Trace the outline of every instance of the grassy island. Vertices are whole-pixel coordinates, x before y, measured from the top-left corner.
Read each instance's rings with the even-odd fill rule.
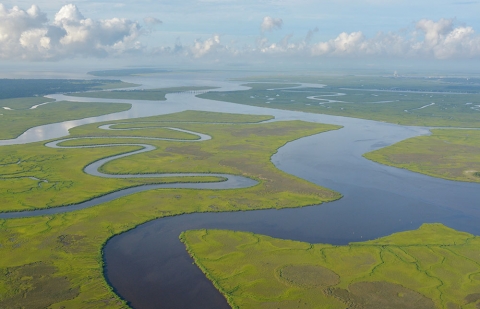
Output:
[[[217,230],[195,230],[182,233],[181,238],[195,262],[226,298],[233,308],[381,308],[415,309],[440,308],[450,309],[457,308],[473,309],[480,307],[480,296],[478,288],[480,284],[480,237],[456,231],[439,224],[424,224],[417,230],[398,233],[371,241],[350,244],[346,246],[336,246],[277,239],[252,233]]]
[[[480,130],[467,130],[437,129],[432,131],[432,135],[412,138],[364,155],[368,159],[384,164],[396,167],[402,168],[436,177],[452,180],[463,181],[480,182]]]
[[[196,143],[187,142],[126,139],[127,142],[143,142],[157,146],[156,150],[113,161],[103,167],[107,173],[212,172],[242,175],[258,180],[258,185],[245,189],[220,190],[158,189],[130,195],[84,210],[55,215],[17,219],[0,220],[0,308],[124,308],[128,305],[114,293],[103,276],[102,247],[108,239],[148,221],[164,217],[196,212],[234,211],[305,206],[340,199],[340,194],[279,171],[270,161],[270,157],[284,144],[301,137],[334,129],[339,127],[298,121],[263,123],[255,123],[272,117],[208,113],[187,112],[177,114],[114,122],[123,128],[145,126],[147,129],[124,131],[108,131],[99,129],[100,124],[85,125],[71,130],[72,137],[87,137],[65,143],[71,145],[75,144],[118,143],[117,139],[109,139],[109,134],[129,136],[186,137],[186,133],[170,131],[161,127],[176,127],[210,135],[213,139]],[[146,183],[155,183],[159,179],[108,179],[87,175],[82,170],[85,165],[102,158],[137,149],[139,146],[122,146],[88,149],[54,149],[45,147],[43,143],[0,147],[2,168],[0,196],[3,202],[1,211],[24,210],[35,208],[55,207],[82,201],[119,189]],[[173,179],[168,181],[215,181],[206,175],[195,179]],[[92,136],[102,136],[101,140],[88,139]]]

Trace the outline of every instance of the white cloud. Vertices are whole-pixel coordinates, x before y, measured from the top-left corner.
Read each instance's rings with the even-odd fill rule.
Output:
[[[214,36],[204,41],[197,40],[194,45],[191,49],[191,51],[194,57],[197,58],[201,57],[211,52],[220,47],[221,47],[219,35],[214,35]]]
[[[264,57],[296,57],[300,59],[311,57],[377,57],[435,59],[480,58],[480,37],[471,26],[457,25],[453,19],[428,20],[422,19],[409,29],[395,32],[380,32],[373,36],[367,36],[363,31],[344,32],[321,41],[315,40],[315,35],[325,37],[325,32],[316,28],[301,36],[294,36],[293,31],[275,42],[272,37],[266,37],[266,32],[283,29],[283,19],[264,16],[261,26],[262,33],[253,41],[238,41],[238,35],[228,34],[228,27],[222,29],[222,38],[218,35],[192,41],[197,35],[185,28],[174,35],[179,38],[177,43],[159,45],[158,40],[149,40],[150,48],[143,46],[139,41],[142,35],[152,35],[155,26],[162,24],[161,20],[150,15],[143,19],[144,29],[135,21],[120,18],[102,19],[92,19],[84,16],[74,4],[65,5],[49,20],[36,4],[25,10],[18,7],[7,8],[0,3],[0,59],[53,60],[77,57],[97,57],[118,56],[137,52],[149,56],[159,57],[170,55],[195,59],[212,57],[216,59],[243,58],[253,60]],[[185,44],[180,44],[180,39],[185,40],[185,35],[190,35],[190,41]],[[204,0],[214,2],[219,0]]]
[[[287,53],[294,54],[299,52],[303,50],[306,46],[304,41],[299,43],[295,43],[291,42],[293,34],[288,34],[282,38],[279,42],[274,43],[270,43],[268,39],[264,38],[257,39],[257,50],[265,54],[276,54]]]
[[[263,32],[267,31],[271,31],[277,29],[281,29],[283,25],[283,20],[280,18],[273,18],[269,16],[265,16],[261,25],[261,28]]]
[[[442,19],[437,22],[424,19],[416,23],[416,29],[424,34],[424,41],[417,45],[419,50],[428,56],[432,56],[438,59],[442,59],[460,57],[471,57],[480,56],[480,36],[476,35],[472,27],[455,27],[452,19]]]
[[[4,5],[0,4],[0,58],[9,59],[45,60],[81,56],[98,56],[117,55],[139,49],[138,39],[142,32],[138,23],[125,19],[116,18],[101,20],[95,20],[84,17],[75,5],[69,4],[62,7],[55,16],[53,23],[49,23],[45,14],[35,5],[25,11],[16,6],[11,9],[6,9]]]
[[[213,55],[221,54],[226,57],[234,55],[237,51],[233,49],[229,49],[221,43],[220,37],[217,33],[211,37],[205,40],[198,39],[194,41],[192,45],[183,45],[178,38],[174,47],[167,47],[163,46],[154,48],[150,53],[150,55],[165,56],[172,56],[172,55],[184,57],[189,57],[197,59]]]
[[[472,27],[454,26],[453,20],[449,19],[442,19],[436,22],[424,19],[417,22],[414,30],[407,34],[402,34],[393,32],[389,33],[378,33],[374,38],[367,39],[362,32],[342,33],[335,38],[328,41],[313,44],[311,48],[312,55],[317,56],[379,56],[403,58],[432,58],[439,59],[480,57],[480,36],[476,35]]]
[[[64,6],[60,9],[60,10],[55,16],[55,24],[59,25],[72,22],[79,22],[85,19],[76,6],[72,4],[68,4]]]
[[[245,46],[238,48],[234,45],[227,46],[220,42],[220,38],[216,35],[206,40],[198,40],[191,46],[178,45],[174,48],[162,49],[163,53],[168,52],[198,58],[211,54],[226,58],[234,56],[254,57],[260,55],[268,56],[309,57],[353,57],[357,58],[370,57],[411,58],[442,59],[472,57],[480,57],[480,38],[471,27],[453,27],[453,21],[441,20],[437,22],[426,20],[422,20],[417,23],[416,27],[409,32],[401,32],[379,33],[373,37],[368,38],[360,31],[348,33],[344,32],[334,38],[327,41],[312,43],[313,35],[319,31],[318,27],[308,31],[302,39],[295,40],[293,33],[286,35],[278,41],[272,42],[262,35],[256,39],[254,46]]]

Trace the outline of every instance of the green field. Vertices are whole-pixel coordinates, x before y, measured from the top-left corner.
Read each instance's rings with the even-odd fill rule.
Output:
[[[70,96],[81,97],[86,97],[108,99],[119,99],[142,100],[166,100],[165,95],[169,93],[189,91],[200,91],[205,90],[212,89],[212,87],[173,87],[171,88],[164,88],[144,90],[121,90],[103,91],[75,93],[69,93]]]
[[[464,77],[441,77],[403,76],[395,77],[390,74],[378,75],[342,75],[336,74],[312,75],[286,75],[278,74],[275,76],[254,76],[249,78],[235,79],[241,81],[268,83],[305,83],[322,84],[335,89],[346,88],[390,90],[413,91],[444,92],[469,93],[479,93],[480,78]]]
[[[432,176],[453,180],[463,181],[480,182],[480,131],[476,130],[464,130],[438,129],[432,131],[433,135],[412,138],[364,155],[368,159],[384,164],[397,167],[402,168]]]
[[[71,129],[72,136],[106,136],[100,140],[87,139],[65,142],[69,144],[88,144],[109,142],[108,134],[131,136],[183,137],[184,133],[157,128],[163,126],[176,127],[212,135],[212,140],[195,143],[144,140],[159,148],[154,151],[116,160],[105,166],[104,170],[110,173],[197,172],[213,172],[243,175],[258,180],[260,184],[246,189],[220,190],[158,189],[131,195],[91,208],[69,213],[32,218],[0,220],[0,308],[126,308],[126,304],[113,293],[103,275],[102,247],[109,238],[153,219],[193,212],[235,211],[307,206],[341,198],[340,194],[279,171],[270,161],[270,157],[286,142],[305,136],[339,128],[334,126],[295,121],[254,124],[271,117],[210,113],[185,112],[177,114],[130,120],[131,127],[137,127],[137,123],[151,123],[152,129],[110,132],[98,129],[99,123]],[[119,189],[145,183],[156,183],[158,179],[107,179],[86,175],[82,170],[85,165],[101,158],[132,150],[136,146],[121,146],[93,149],[50,149],[39,143],[0,147],[2,162],[1,188],[2,211],[52,207],[81,201]],[[213,181],[212,176],[192,179],[173,179],[169,181]],[[221,122],[235,122],[231,124],[197,123],[198,121]],[[24,177],[35,177],[46,182]],[[131,142],[140,141],[125,139]]]
[[[480,237],[456,231],[439,224],[424,224],[418,230],[403,232],[370,241],[350,244],[346,246],[336,246],[277,239],[252,233],[216,230],[199,230],[183,232],[180,237],[195,262],[226,298],[233,308],[383,308],[413,309],[440,308],[450,309],[459,308],[472,309],[480,307]]]
[[[479,81],[475,79],[432,79],[353,76],[321,76],[317,77],[295,77],[250,79],[261,84],[250,83],[244,84],[253,88],[245,91],[211,92],[199,95],[200,98],[264,107],[367,119],[406,125],[426,126],[479,127],[480,113],[480,104]],[[276,89],[291,86],[301,82],[325,84],[325,88],[314,88],[310,86],[294,89]],[[328,102],[324,99],[332,100],[341,102]]]

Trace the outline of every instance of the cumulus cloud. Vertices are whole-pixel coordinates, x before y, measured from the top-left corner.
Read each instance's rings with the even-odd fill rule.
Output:
[[[117,55],[140,49],[138,39],[142,32],[138,23],[125,19],[116,18],[101,20],[86,19],[74,4],[69,4],[62,7],[55,16],[53,22],[49,22],[46,16],[35,4],[27,10],[23,10],[16,6],[8,9],[0,3],[0,58],[9,59],[50,60],[80,56],[92,56],[103,57],[109,55]]]
[[[416,29],[424,34],[424,40],[418,45],[418,49],[428,55],[432,55],[436,58],[441,59],[456,57],[471,57],[480,55],[480,36],[476,35],[472,27],[465,27],[463,26],[455,27],[452,19],[442,19],[436,22],[430,20],[422,19],[416,25]]]
[[[278,42],[271,43],[267,38],[262,37],[257,40],[257,50],[261,52],[261,53],[272,54],[290,53],[294,53],[298,52],[303,49],[305,45],[303,42],[299,43],[292,43],[291,40],[294,34],[289,34],[285,36]]]
[[[262,32],[270,31],[278,29],[281,29],[283,25],[283,20],[280,18],[273,18],[269,16],[265,16],[261,24],[261,28]]]
[[[321,57],[375,57],[435,59],[469,58],[480,57],[480,36],[476,34],[472,27],[464,26],[456,26],[453,19],[443,19],[436,21],[423,19],[417,22],[413,28],[408,31],[390,32],[386,33],[380,32],[372,37],[368,37],[360,31],[348,33],[344,32],[332,39],[326,41],[314,42],[313,38],[316,33],[321,31],[317,28],[310,30],[302,37],[296,40],[292,33],[286,35],[278,41],[272,42],[266,37],[262,35],[257,38],[253,46],[245,45],[241,48],[231,45],[222,44],[217,34],[205,40],[197,40],[191,45],[184,45],[177,43],[174,48],[164,48],[158,49],[164,54],[166,53],[200,58],[210,55],[226,58],[236,56],[255,57],[261,54],[266,56]],[[273,25],[264,29],[272,29]]]
[[[367,53],[368,43],[362,32],[357,32],[347,33],[343,32],[334,39],[325,42],[321,42],[314,45],[311,52],[315,55],[324,55],[326,54],[343,55],[353,54],[362,52]]]
[[[380,56],[404,58],[434,58],[439,59],[480,57],[480,36],[476,34],[472,27],[455,26],[453,19],[442,19],[438,21],[424,19],[417,22],[414,30],[407,34],[402,34],[393,32],[387,33],[380,32],[374,38],[368,38],[361,32],[341,33],[334,39],[314,44],[311,48],[312,55],[319,56],[329,55],[332,56]]]
[[[194,57],[197,58],[201,57],[211,52],[220,47],[221,47],[220,40],[220,36],[218,35],[214,35],[214,36],[204,41],[197,40],[194,45],[191,49],[191,51]]]

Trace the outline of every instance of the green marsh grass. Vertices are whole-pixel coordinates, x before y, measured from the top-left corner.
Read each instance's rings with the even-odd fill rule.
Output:
[[[334,74],[290,75],[267,76],[235,79],[239,81],[278,84],[309,83],[325,85],[325,88],[352,88],[365,90],[370,89],[386,90],[413,91],[441,92],[468,93],[480,93],[478,86],[480,83],[480,78],[455,78],[429,77],[415,76],[395,77],[388,73],[382,76],[374,75],[338,75]]]
[[[480,283],[480,237],[456,231],[439,224],[424,224],[417,230],[398,233],[371,241],[350,244],[346,246],[335,246],[324,244],[312,244],[275,238],[251,233],[219,230],[196,230],[183,232],[180,237],[195,262],[226,298],[233,308],[407,308],[415,309],[424,308],[478,308],[480,301],[478,290]]]
[[[208,99],[264,107],[367,119],[406,125],[426,126],[479,127],[480,111],[471,108],[480,105],[480,95],[477,84],[447,82],[439,79],[399,78],[374,77],[362,76],[319,76],[318,78],[310,77],[296,77],[253,79],[251,81],[260,81],[268,83],[245,83],[253,89],[244,91],[208,92],[197,97]],[[271,90],[273,89],[293,86],[297,82],[305,82],[325,84],[325,88],[316,88],[308,87],[304,88]],[[307,98],[308,97],[343,101],[331,103]],[[342,92],[344,96],[329,96]],[[399,90],[404,92],[389,92]]]
[[[114,103],[110,104],[90,103],[66,102],[53,102],[32,110],[28,108],[34,105],[50,101],[48,99],[40,98],[23,98],[21,99],[11,99],[1,100],[0,104],[11,108],[14,110],[0,110],[0,135],[0,139],[9,139],[14,138],[20,135],[28,129],[36,126],[63,121],[79,119],[97,116],[118,112],[125,111],[130,109],[130,104],[122,104]]]
[[[20,135],[28,129],[37,126],[51,123],[97,116],[124,111],[130,109],[130,104],[109,104],[66,102],[54,102],[54,100],[44,97],[43,95],[61,92],[72,91],[81,91],[132,87],[137,85],[116,80],[55,80],[41,79],[37,80],[33,79],[5,79],[0,81],[0,87],[1,91],[0,96],[0,139],[11,139]],[[53,102],[48,104],[40,106],[34,109],[29,109],[36,105],[48,102]]]
[[[23,98],[40,97],[51,94],[81,91],[98,90],[102,89],[123,88],[138,86],[138,85],[123,82],[119,80],[101,80],[97,79],[89,80],[61,79],[20,79],[0,79],[0,99]]]
[[[452,180],[463,181],[480,182],[480,177],[478,177],[480,169],[480,131],[476,130],[467,130],[437,129],[432,131],[432,135],[417,137],[405,140],[390,146],[365,154],[366,158],[383,164],[406,169],[432,176]]]
[[[0,102],[0,113],[2,113],[6,112],[6,110],[1,108],[6,107],[10,108],[14,110],[25,110],[29,109],[35,105],[36,105],[48,102],[52,102],[55,100],[44,97],[24,97],[22,98],[1,99]]]

